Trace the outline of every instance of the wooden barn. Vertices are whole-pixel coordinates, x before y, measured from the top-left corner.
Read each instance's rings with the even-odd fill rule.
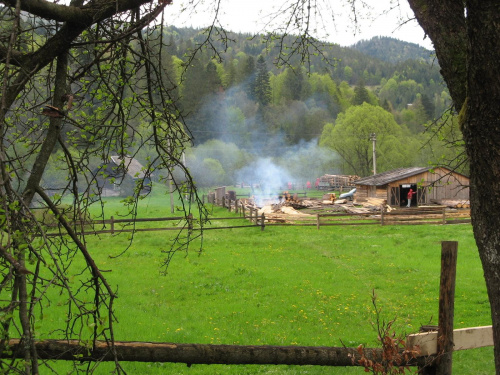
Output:
[[[141,194],[146,194],[151,190],[150,183],[150,176],[146,176],[144,169],[140,162],[134,158],[130,157],[125,157],[122,159],[118,156],[111,156],[108,162],[98,167],[94,174],[97,182],[97,186],[102,196],[125,196],[132,195],[137,180],[143,179],[143,189],[141,190]]]
[[[416,199],[412,199],[412,206],[431,204],[436,201],[447,200],[460,200],[464,201],[469,200],[469,177],[452,171],[443,167],[412,167],[410,168],[401,168],[381,173],[360,179],[355,181],[356,191],[356,200],[362,200],[368,198],[378,198],[387,200],[387,203],[392,206],[403,206],[407,204],[407,193],[411,189],[416,192]]]

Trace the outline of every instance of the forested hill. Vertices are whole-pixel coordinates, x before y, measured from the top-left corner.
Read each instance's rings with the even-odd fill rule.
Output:
[[[310,67],[311,73],[322,73],[329,72],[337,82],[345,81],[354,86],[361,78],[367,86],[375,86],[380,84],[381,79],[390,79],[396,73],[404,76],[409,79],[413,79],[418,83],[431,80],[437,81],[441,79],[437,62],[434,58],[433,52],[414,44],[387,37],[375,37],[367,41],[362,41],[351,47],[343,47],[339,45],[333,45],[325,46],[322,50],[322,55],[311,55],[311,62]],[[253,37],[249,34],[233,33],[228,33],[227,37],[231,40],[227,47],[218,40],[211,40],[212,44],[220,51],[227,50],[220,55],[224,61],[239,61],[242,56],[252,56],[255,60],[260,54],[264,57],[271,73],[278,74],[281,70],[275,66],[279,48],[269,48],[257,37]],[[180,57],[204,41],[206,37],[200,29],[171,27],[170,32],[172,47],[176,55]],[[300,60],[296,56],[290,60],[293,65],[300,66]],[[293,38],[287,38],[284,45],[291,46],[293,42]]]
[[[184,112],[189,114],[187,124],[192,131],[197,145],[213,138],[229,138],[229,134],[239,134],[234,141],[256,144],[249,138],[258,131],[285,134],[287,144],[296,144],[302,140],[307,141],[319,137],[325,123],[333,123],[339,114],[346,111],[351,105],[359,105],[365,102],[382,107],[391,112],[397,122],[418,133],[424,130],[424,124],[449,106],[449,97],[437,64],[424,59],[424,51],[419,54],[409,53],[416,46],[409,43],[381,38],[374,38],[372,50],[377,46],[389,46],[381,51],[397,63],[388,62],[361,52],[356,49],[337,45],[323,46],[320,53],[311,53],[306,65],[302,64],[298,55],[292,55],[286,64],[276,65],[280,51],[287,53],[296,40],[286,36],[283,46],[265,44],[260,37],[252,37],[248,34],[227,33],[227,46],[215,36],[209,41],[220,53],[215,59],[212,48],[199,48],[208,38],[201,30],[190,28],[170,28],[166,37],[169,42],[167,53],[173,57],[173,65],[164,68],[177,76],[178,85],[175,93]],[[198,48],[199,52],[186,70],[185,57]],[[407,54],[418,58],[402,60]],[[289,116],[292,111],[297,112],[295,116]],[[243,136],[240,131],[250,133]]]
[[[431,63],[436,61],[433,51],[428,50],[416,44],[404,42],[394,38],[388,37],[375,37],[369,40],[363,40],[358,42],[351,47],[367,55],[392,63],[397,63],[411,59],[425,61]]]
[[[277,39],[266,45],[261,38],[239,33],[213,34],[207,44],[207,35],[195,28],[169,28],[163,36],[169,46],[162,50],[162,69],[171,82],[171,98],[177,103],[192,137],[194,146],[186,155],[188,164],[200,184],[225,184],[239,179],[235,173],[256,158],[271,158],[275,161],[280,159],[294,177],[315,178],[327,171],[364,176],[369,174],[372,167],[370,135],[376,133],[379,153],[377,170],[382,171],[399,167],[427,165],[435,161],[432,154],[422,147],[428,143],[427,126],[450,106],[450,97],[441,77],[438,64],[423,58],[427,52],[413,53],[414,45],[396,40],[383,41],[381,37],[363,44],[366,48],[372,41],[371,54],[379,46],[389,62],[352,48],[337,45],[319,46],[319,50],[310,49],[304,65],[297,54],[289,51],[302,42],[287,36],[280,45]],[[299,150],[311,150],[311,145],[330,152],[324,159],[322,154],[309,154],[304,159],[313,164],[305,166],[299,159]],[[433,153],[444,155],[447,151],[433,146]],[[284,58],[286,63],[276,64],[279,57]],[[219,39],[223,36],[228,40],[227,45]],[[189,58],[196,49],[196,58]]]

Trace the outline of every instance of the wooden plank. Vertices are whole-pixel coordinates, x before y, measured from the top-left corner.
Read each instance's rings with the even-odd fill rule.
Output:
[[[453,351],[471,349],[489,346],[493,346],[493,333],[492,326],[483,326],[479,327],[456,329],[453,332],[454,344]],[[407,338],[407,346],[412,347],[419,346],[422,356],[437,354],[437,339],[438,335],[437,331],[409,335]]]

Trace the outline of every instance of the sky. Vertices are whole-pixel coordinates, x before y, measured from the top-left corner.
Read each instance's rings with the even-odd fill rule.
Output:
[[[310,0],[318,4],[315,27],[318,31],[313,35],[319,39],[324,40],[344,46],[349,46],[361,40],[366,40],[376,36],[386,36],[417,44],[429,49],[433,49],[430,39],[425,37],[423,30],[413,18],[413,14],[406,0],[355,0],[358,24],[358,28],[354,27],[353,14],[346,0]],[[219,22],[225,29],[236,32],[256,33],[275,28],[279,25],[283,25],[286,12],[286,5],[292,1],[276,0],[220,0]],[[217,1],[213,0],[173,0],[173,4],[167,8],[172,24],[178,27],[206,27],[213,19],[213,8]],[[272,18],[272,14],[276,16],[274,21],[266,29],[266,25]]]

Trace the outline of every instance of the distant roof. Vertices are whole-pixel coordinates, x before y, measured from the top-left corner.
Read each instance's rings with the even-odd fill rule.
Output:
[[[419,174],[428,171],[432,169],[431,167],[412,167],[408,168],[400,168],[370,176],[359,179],[355,181],[355,185],[359,185],[382,186],[392,182]]]
[[[145,175],[143,170],[143,166],[135,158],[129,157],[124,157],[123,160],[123,165],[128,175],[134,178],[144,178]],[[122,159],[118,156],[111,156],[111,161],[118,166],[120,166],[122,162]]]

